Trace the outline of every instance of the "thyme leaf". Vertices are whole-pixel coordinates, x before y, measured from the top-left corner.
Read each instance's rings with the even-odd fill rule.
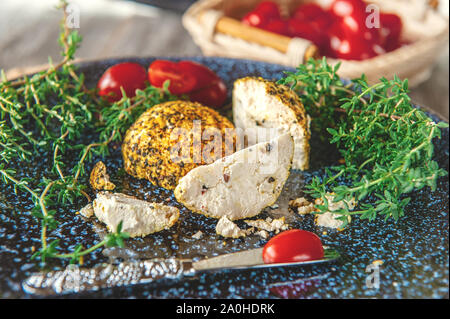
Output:
[[[72,263],[77,262],[82,263],[84,256],[104,246],[122,246],[128,234],[124,233],[120,224],[117,231],[91,247],[85,248],[79,244],[70,252],[61,252],[60,240],[48,241],[49,233],[59,227],[57,208],[66,203],[73,203],[79,198],[91,199],[87,193],[85,164],[95,155],[106,156],[109,152],[108,145],[113,141],[120,141],[125,131],[142,112],[156,104],[175,99],[167,90],[149,86],[132,98],[124,96],[120,101],[111,105],[105,101],[98,99],[95,90],[88,90],[84,82],[84,77],[73,63],[76,51],[82,39],[78,33],[69,29],[65,23],[67,2],[60,1],[60,7],[64,14],[59,39],[62,50],[62,60],[55,66],[51,63],[48,69],[31,76],[24,76],[18,80],[8,81],[2,71],[2,79],[0,83],[0,177],[3,184],[12,184],[15,192],[22,191],[30,194],[34,206],[30,213],[39,220],[41,227],[41,247],[33,254],[32,258],[45,262],[52,258],[67,259]],[[37,181],[27,178],[21,178],[11,163],[19,163],[16,167],[30,163],[36,153],[51,154],[51,170]],[[79,142],[81,136],[92,131],[98,131],[98,141],[86,145]],[[75,165],[71,166],[74,156],[78,159]],[[101,114],[100,120],[96,120],[95,114]]]
[[[315,176],[307,187],[307,191],[313,198],[321,198],[325,205],[315,205],[321,214],[328,210],[328,202],[325,195],[329,192],[334,193],[334,202],[349,201],[354,198],[361,202],[359,211],[351,211],[347,208],[333,212],[342,215],[339,219],[346,222],[349,215],[359,215],[361,219],[373,220],[378,216],[397,220],[404,215],[406,205],[412,200],[406,194],[424,187],[430,187],[433,192],[436,188],[438,178],[446,176],[447,172],[439,167],[437,162],[433,160],[434,148],[433,139],[442,137],[440,129],[448,127],[446,122],[436,123],[422,111],[412,106],[408,92],[408,80],[401,81],[397,76],[392,81],[382,78],[379,83],[369,85],[365,76],[344,83],[337,74],[339,65],[329,66],[325,58],[321,60],[309,60],[307,64],[299,66],[295,72],[289,72],[278,83],[290,86],[300,97],[305,106],[307,113],[313,117],[312,124],[312,132],[328,138],[330,143],[336,145],[344,160],[344,164],[331,167],[326,170],[326,177],[322,179]],[[377,200],[372,204],[364,201],[370,194]],[[351,181],[344,185],[343,180]]]

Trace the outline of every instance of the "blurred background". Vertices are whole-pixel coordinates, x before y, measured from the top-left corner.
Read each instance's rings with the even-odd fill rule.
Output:
[[[93,60],[113,57],[136,56],[197,56],[203,53],[193,41],[190,35],[183,26],[181,20],[183,13],[195,0],[145,0],[137,1],[115,0],[74,0],[72,1],[80,10],[79,31],[83,37],[83,43],[77,54],[78,60]],[[0,0],[0,68],[6,71],[8,79],[40,69],[47,63],[49,55],[55,61],[59,61],[59,49],[57,41],[61,12],[55,9],[58,0]],[[449,51],[447,46],[440,56],[432,71],[431,78],[413,89],[411,95],[415,102],[433,109],[448,119],[449,111]],[[449,1],[440,1],[439,11],[448,18],[449,12]]]

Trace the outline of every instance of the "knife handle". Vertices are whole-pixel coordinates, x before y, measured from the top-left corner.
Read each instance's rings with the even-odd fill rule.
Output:
[[[69,267],[61,271],[56,271],[35,274],[26,279],[22,284],[24,291],[31,294],[45,296],[49,296],[57,294],[76,293],[86,291],[94,291],[100,289],[139,284],[149,283],[162,278],[179,278],[187,275],[191,275],[195,272],[192,266],[192,260],[168,259],[152,259],[150,260],[131,262],[123,262],[117,265],[107,264],[92,268]]]

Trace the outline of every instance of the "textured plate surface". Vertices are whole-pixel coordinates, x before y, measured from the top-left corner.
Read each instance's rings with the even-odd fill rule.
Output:
[[[342,232],[327,229],[314,225],[312,216],[301,216],[290,214],[287,209],[287,201],[303,195],[302,188],[314,176],[323,175],[325,166],[331,165],[340,159],[335,149],[313,137],[311,155],[312,168],[305,172],[292,172],[277,203],[278,208],[265,210],[258,218],[286,216],[286,221],[293,227],[309,230],[319,235],[325,245],[338,249],[342,256],[339,262],[333,266],[315,266],[311,267],[248,271],[234,271],[206,274],[183,281],[165,281],[158,284],[103,290],[69,297],[160,298],[374,298],[448,298],[449,279],[448,202],[449,184],[447,178],[440,178],[436,192],[432,193],[428,188],[414,192],[405,216],[398,221],[377,219],[371,222],[355,218],[350,226]],[[116,190],[148,200],[163,201],[181,209],[180,221],[170,229],[144,238],[127,241],[125,249],[111,249],[99,250],[85,259],[85,266],[94,266],[101,262],[112,262],[127,259],[161,257],[200,258],[247,249],[262,247],[266,241],[255,235],[242,239],[224,239],[216,235],[214,229],[217,221],[191,212],[176,202],[171,191],[155,187],[146,181],[134,179],[119,170],[122,164],[120,148],[116,148],[110,157],[103,160],[107,166],[113,182],[118,186]],[[30,258],[33,246],[40,247],[40,227],[30,213],[32,205],[30,198],[22,193],[16,196],[11,188],[0,185],[0,298],[30,297],[21,290],[21,281],[40,268]],[[88,220],[75,214],[85,203],[81,201],[71,206],[59,207],[58,218],[62,224],[49,239],[60,239],[64,248],[69,249],[80,243],[87,247],[99,241],[105,233],[105,228],[94,219]],[[256,75],[269,79],[279,79],[287,67],[258,62],[219,58],[194,58],[197,62],[204,63],[219,74],[231,89],[234,80],[243,76]],[[106,68],[124,60],[109,60],[84,64],[81,67],[90,85],[94,84]],[[449,170],[449,130],[444,129],[441,140],[435,140],[435,158],[442,168]],[[45,154],[32,165],[19,168],[22,176],[41,178],[45,172],[51,157]],[[374,269],[365,269],[377,260],[384,262],[379,267],[379,288],[370,288],[365,284],[369,274],[375,275]],[[125,61],[136,61],[147,67],[154,58],[131,59]],[[190,237],[201,229],[204,235],[199,241]],[[55,261],[48,268],[57,270],[62,264]],[[96,136],[86,136],[87,142],[94,140]],[[437,116],[431,115],[435,121],[441,121]],[[96,158],[87,168],[91,170]]]

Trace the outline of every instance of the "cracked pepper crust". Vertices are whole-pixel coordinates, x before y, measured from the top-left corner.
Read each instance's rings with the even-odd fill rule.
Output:
[[[127,131],[122,144],[122,153],[126,172],[134,177],[147,179],[153,184],[171,190],[175,188],[180,178],[184,176],[191,170],[200,165],[206,164],[202,158],[201,164],[193,162],[193,148],[192,135],[189,140],[185,139],[179,142],[184,145],[189,144],[191,159],[176,163],[171,160],[171,148],[177,144],[179,140],[170,140],[171,133],[174,128],[193,129],[193,120],[200,120],[202,133],[208,126],[220,129],[222,136],[222,146],[224,144],[226,128],[234,128],[234,124],[214,110],[200,104],[186,101],[172,101],[157,105],[143,113]],[[202,141],[202,150],[209,140]]]
[[[311,137],[307,115],[305,108],[298,95],[292,90],[288,87],[284,85],[278,84],[272,81],[267,80],[261,77],[253,77],[249,76],[249,77],[240,78],[234,82],[234,86],[241,82],[244,82],[250,80],[255,80],[264,83],[266,87],[266,93],[271,96],[272,96],[281,101],[284,105],[288,106],[295,116],[297,120],[299,125],[304,129],[305,133],[305,137],[308,142]],[[302,169],[307,169],[309,166],[309,162],[310,146],[307,142],[304,146],[304,150],[306,154],[307,162]]]

